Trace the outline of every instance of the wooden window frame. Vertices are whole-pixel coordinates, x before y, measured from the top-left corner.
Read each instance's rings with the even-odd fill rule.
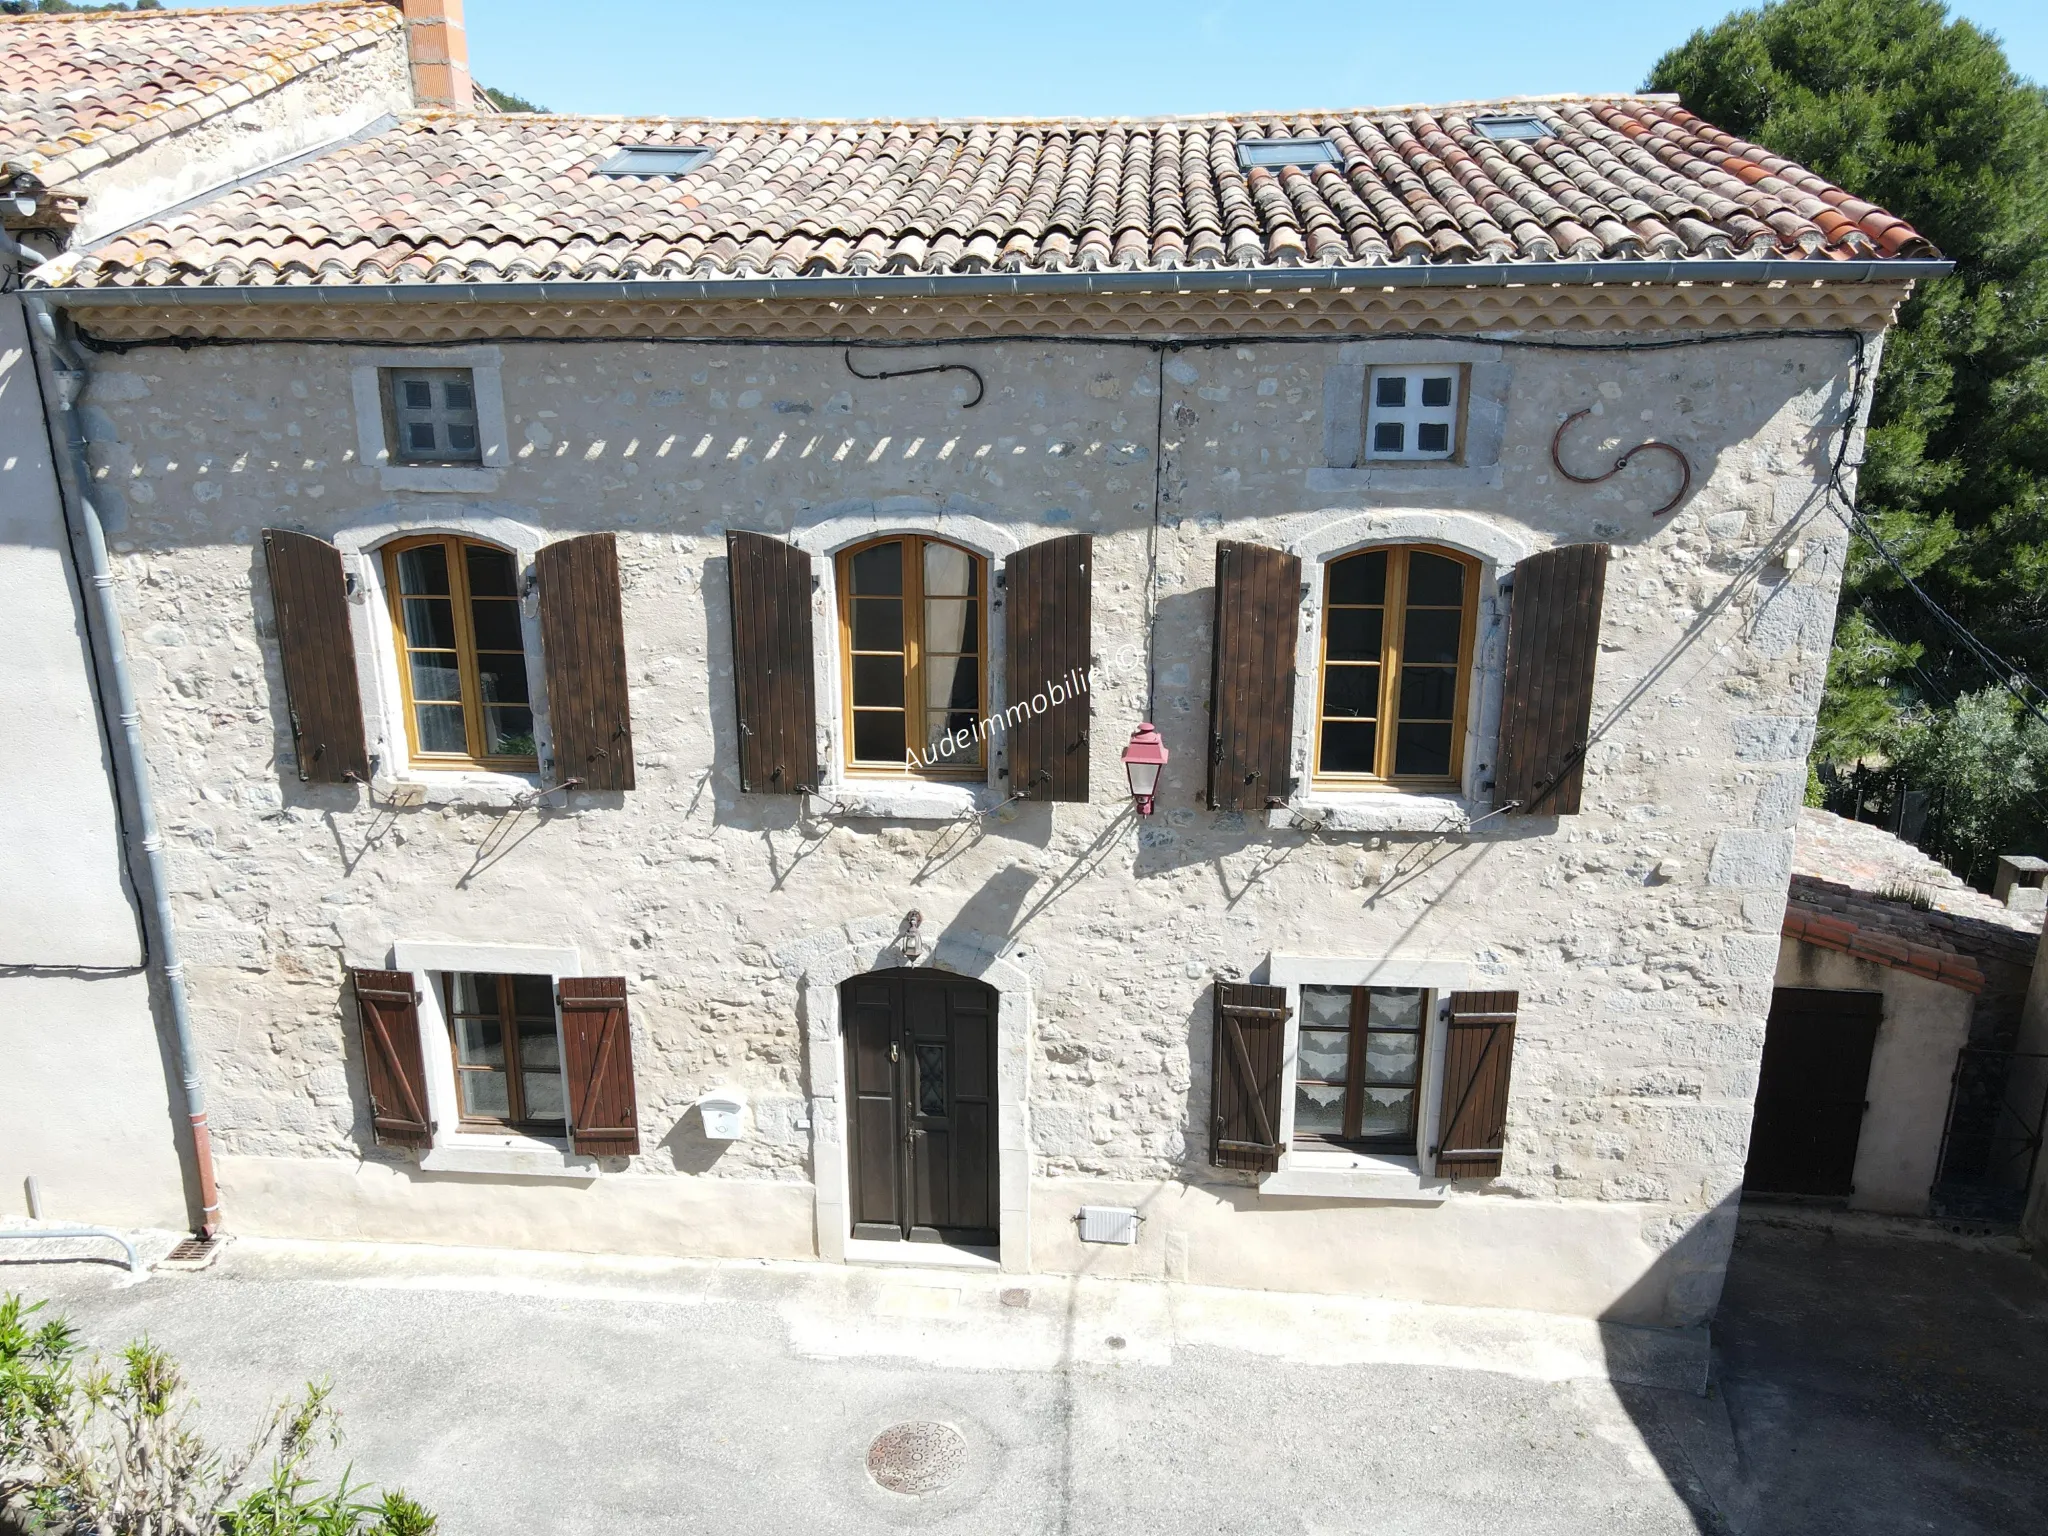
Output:
[[[423,768],[472,769],[493,772],[536,772],[539,766],[538,743],[533,755],[494,755],[483,752],[485,720],[465,551],[471,545],[507,555],[512,560],[516,587],[519,575],[518,555],[503,545],[453,534],[434,534],[396,540],[381,548],[389,620],[397,663],[410,764]],[[451,607],[454,613],[456,650],[467,751],[461,754],[425,751],[420,744],[418,714],[413,691],[409,644],[405,629],[398,557],[406,551],[438,544],[447,550]],[[526,669],[529,714],[537,714],[534,697],[537,670],[527,647],[523,612],[520,617],[523,661]],[[522,607],[520,598],[508,599]]]
[[[990,715],[991,561],[986,556],[953,540],[918,533],[894,533],[868,539],[839,551],[834,559],[838,596],[838,657],[841,699],[842,771],[851,778],[902,778],[986,782],[989,762],[988,739],[985,735],[972,744],[976,761],[919,768],[907,760],[895,765],[860,761],[855,758],[852,625],[853,619],[852,560],[862,552],[895,542],[905,545],[902,591],[905,682],[906,752],[919,750],[924,741],[923,721],[925,717],[923,549],[930,543],[960,551],[974,563],[978,588],[978,707],[981,718]],[[919,730],[908,729],[913,708],[918,718]]]
[[[1425,1086],[1429,1073],[1430,1023],[1436,1012],[1437,993],[1427,988],[1414,988],[1420,998],[1419,1021],[1413,1031],[1381,1029],[1382,1034],[1414,1034],[1416,1038],[1415,1070],[1412,1084],[1366,1084],[1361,1077],[1370,1026],[1370,994],[1376,990],[1412,990],[1407,988],[1375,988],[1369,985],[1345,986],[1321,983],[1303,983],[1301,990],[1348,991],[1350,995],[1347,1082],[1337,1084],[1302,1074],[1301,1033],[1326,1031],[1327,1027],[1309,1023],[1305,999],[1297,1009],[1293,1081],[1289,1085],[1290,1098],[1300,1083],[1344,1089],[1344,1131],[1338,1135],[1294,1130],[1290,1144],[1303,1148],[1329,1147],[1411,1156],[1416,1155],[1421,1139]],[[1371,1136],[1361,1134],[1362,1098],[1359,1090],[1365,1087],[1405,1088],[1411,1093],[1409,1124],[1404,1134]]]
[[[554,977],[544,975],[551,1004],[547,1021],[556,1032],[558,1064],[554,1071],[562,1080],[564,1115],[560,1118],[531,1118],[525,1114],[523,1068],[519,1053],[519,1023],[541,1021],[538,1015],[518,1015],[514,984],[515,975],[539,973],[485,973],[442,970],[433,973],[449,1038],[450,1060],[454,1075],[455,1107],[459,1129],[468,1132],[538,1134],[559,1140],[568,1137],[568,1080],[561,1039],[559,1012],[554,1005],[556,986]],[[465,1072],[490,1072],[490,1068],[466,1068],[462,1061],[458,1020],[466,1018],[494,1019],[501,1029],[508,1108],[506,1117],[475,1115],[468,1111],[462,1083]],[[457,1013],[455,979],[459,975],[478,976],[493,974],[497,982],[496,1013]]]
[[[1480,562],[1467,552],[1435,544],[1393,544],[1348,550],[1323,562],[1323,590],[1316,661],[1316,706],[1310,746],[1310,782],[1316,790],[1439,791],[1462,787],[1466,736],[1470,713],[1476,643]],[[1406,612],[1408,557],[1418,552],[1457,562],[1465,571],[1452,709],[1449,772],[1444,775],[1397,775],[1392,771],[1398,734],[1401,639]],[[1389,556],[1384,595],[1374,773],[1368,774],[1325,772],[1321,767],[1325,710],[1328,675],[1332,569],[1344,560],[1379,553]]]

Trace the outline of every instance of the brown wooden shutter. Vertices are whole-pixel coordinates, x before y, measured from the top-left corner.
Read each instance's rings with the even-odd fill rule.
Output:
[[[428,1118],[425,1068],[420,1038],[415,981],[411,972],[352,969],[350,974],[358,1009],[374,1131],[380,1144],[426,1146],[432,1143],[432,1128]]]
[[[1437,1175],[1446,1178],[1496,1177],[1501,1170],[1518,1000],[1516,991],[1456,992],[1450,994],[1448,1032],[1435,1157]]]
[[[347,605],[346,581],[340,551],[323,539],[288,530],[267,529],[262,533],[299,780],[323,783],[366,782],[370,775],[363,717]]]
[[[1224,540],[1217,547],[1208,796],[1212,810],[1259,811],[1285,803],[1291,793],[1292,714],[1301,575],[1300,560],[1284,551]]]
[[[1502,712],[1495,779],[1495,803],[1515,802],[1516,815],[1568,815],[1580,811],[1584,757],[1589,741],[1591,710],[1609,545],[1565,545],[1524,560],[1515,567]]]
[[[572,1146],[577,1153],[594,1156],[629,1156],[639,1153],[640,1145],[625,978],[618,977],[563,978],[558,982]]]
[[[1072,535],[1037,543],[1015,553],[1006,561],[1004,593],[1007,651],[1005,675],[1008,706],[1027,705],[1044,696],[1048,707],[1041,713],[1025,712],[1006,729],[1010,791],[1036,800],[1085,803],[1089,798],[1090,706],[1085,684],[1091,663],[1091,596],[1092,536]],[[1055,684],[1065,691],[1064,701],[1052,705],[1049,695]]]
[[[1273,1172],[1283,1149],[1278,1139],[1281,1121],[1285,1028],[1288,1013],[1285,988],[1218,981],[1214,985],[1214,1037],[1212,1053],[1211,1161],[1220,1168]]]
[[[636,784],[616,542],[610,533],[600,533],[565,539],[542,547],[535,556],[556,783],[574,780],[584,790],[631,790]]]
[[[812,564],[809,554],[784,541],[754,532],[727,532],[741,789],[750,793],[793,794],[814,791],[818,783],[813,663]]]

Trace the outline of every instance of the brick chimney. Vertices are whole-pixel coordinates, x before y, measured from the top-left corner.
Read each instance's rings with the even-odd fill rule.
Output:
[[[403,0],[415,105],[469,111],[474,103],[463,18],[462,0]]]

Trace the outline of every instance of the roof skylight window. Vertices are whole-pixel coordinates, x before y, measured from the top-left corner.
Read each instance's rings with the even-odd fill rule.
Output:
[[[1553,136],[1554,130],[1540,118],[1526,115],[1475,118],[1472,125],[1483,135],[1494,140],[1536,140]]]
[[[707,147],[666,145],[638,146],[620,146],[612,156],[597,168],[597,174],[613,177],[677,177],[697,169],[711,159],[715,151]]]
[[[1327,138],[1283,138],[1279,139],[1244,139],[1237,142],[1237,156],[1240,167],[1247,170],[1255,167],[1298,166],[1340,163],[1341,157],[1333,141]]]

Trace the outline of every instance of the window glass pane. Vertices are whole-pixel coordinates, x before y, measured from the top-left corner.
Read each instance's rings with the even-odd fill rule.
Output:
[[[433,405],[431,383],[424,379],[406,379],[401,384],[405,409],[417,411],[430,411]]]
[[[1420,1037],[1418,1033],[1369,1031],[1367,1039],[1362,1077],[1365,1082],[1379,1084],[1413,1085],[1416,1080]]]
[[[978,764],[980,760],[979,744],[970,739],[966,745],[946,745],[947,739],[964,730],[971,738],[976,715],[971,711],[927,711],[926,752],[927,757],[936,756],[941,763],[959,766]]]
[[[420,752],[432,754],[464,754],[469,749],[461,706],[435,705],[420,705],[415,710]]]
[[[1326,716],[1341,717],[1373,718],[1377,716],[1381,668],[1376,665],[1332,665],[1327,669],[1325,678],[1323,712]]]
[[[471,973],[443,973],[444,995],[448,1012],[452,1015],[458,1013],[474,1013],[481,1010],[478,999],[477,978]]]
[[[1306,986],[1302,990],[1303,1020],[1304,1027],[1323,1026],[1337,1028],[1349,1028],[1352,993],[1349,988]]]
[[[905,681],[902,659],[894,655],[856,656],[852,659],[853,702],[859,706],[884,707],[900,707],[904,702]]]
[[[482,698],[487,703],[526,703],[528,699],[528,679],[523,655],[493,652],[478,657],[478,672]]]
[[[899,652],[903,650],[902,604],[900,600],[861,599],[852,602],[852,648],[857,651]]]
[[[519,611],[516,603],[499,599],[486,599],[472,602],[472,619],[476,644],[481,651],[523,651],[523,639]]]
[[[413,695],[416,701],[460,701],[460,675],[453,652],[413,652],[409,659]]]
[[[1363,1138],[1404,1139],[1413,1134],[1415,1093],[1413,1089],[1368,1088],[1360,1090],[1361,1110],[1359,1134]]]
[[[1446,408],[1450,406],[1452,397],[1452,378],[1442,377],[1425,378],[1421,382],[1421,404],[1428,408]]]
[[[1405,448],[1405,431],[1403,422],[1377,422],[1373,432],[1373,450],[1378,453],[1401,453]]]
[[[415,452],[432,451],[436,446],[436,434],[434,424],[430,422],[414,421],[406,424],[408,447]]]
[[[976,560],[967,551],[937,543],[926,543],[924,547],[924,590],[928,596],[952,595],[967,596],[977,593]]]
[[[1348,1027],[1342,1030],[1303,1029],[1300,1033],[1298,1067],[1298,1077],[1332,1083],[1342,1083],[1348,1079],[1350,1036]]]
[[[452,600],[442,597],[404,597],[401,603],[408,646],[426,649],[453,649],[456,644]]]
[[[1447,424],[1426,422],[1417,424],[1416,447],[1419,452],[1447,454],[1450,448],[1450,429]]]
[[[1329,720],[1322,727],[1319,772],[1339,774],[1371,774],[1375,772],[1376,726],[1369,722]]]
[[[502,1071],[466,1072],[458,1074],[462,1089],[463,1113],[468,1116],[504,1119],[509,1115],[508,1079]]]
[[[946,1114],[946,1062],[944,1045],[937,1043],[918,1043],[915,1048],[916,1056],[918,1112],[921,1116],[942,1117]]]
[[[854,756],[858,761],[874,763],[901,764],[906,761],[905,721],[901,711],[857,710],[854,715]]]
[[[562,1078],[559,1073],[551,1072],[542,1073],[526,1072],[522,1076],[526,1118],[531,1121],[565,1121],[565,1097]]]
[[[474,407],[474,395],[469,379],[457,378],[446,381],[444,385],[444,405],[451,411],[472,411]],[[1428,397],[1428,386],[1425,384],[1425,404],[1432,403]]]
[[[1387,554],[1382,550],[1351,556],[1333,563],[1329,570],[1327,599],[1330,604],[1381,605],[1384,601]]]
[[[1462,605],[1465,568],[1457,562],[1416,550],[1409,557],[1407,601],[1411,606],[1439,606],[1458,607]]]
[[[516,975],[512,978],[514,1010],[522,1018],[544,1017],[552,1021],[554,1015],[553,984],[551,977],[543,975]],[[547,1027],[552,1038],[553,1025],[550,1021]]]
[[[475,545],[465,547],[465,564],[471,595],[475,597],[517,597],[513,557],[506,551]]]
[[[852,592],[863,595],[893,595],[902,593],[902,565],[903,547],[899,541],[865,549],[853,556],[851,562]]]
[[[1454,669],[1437,667],[1409,667],[1402,670],[1400,692],[1400,715],[1403,720],[1450,720],[1454,715],[1456,676]]]
[[[1420,1029],[1423,1022],[1423,990],[1413,988],[1373,988],[1368,995],[1368,1025],[1374,1029]]]
[[[455,1021],[455,1035],[459,1065],[497,1068],[505,1065],[504,1047],[501,1023],[496,1018],[458,1017]],[[491,991],[488,1006],[495,1007],[495,992]]]
[[[485,710],[485,754],[492,757],[535,758],[537,753],[531,710],[519,707],[492,707]]]
[[[522,1021],[519,1026],[519,1056],[522,1070],[530,1074],[540,1072],[558,1070],[560,1063],[557,1035],[553,1022],[538,1023]]]
[[[1405,617],[1403,651],[1405,661],[1421,663],[1455,663],[1458,658],[1461,615],[1456,611],[1423,609],[1409,611]]]
[[[1394,773],[1398,776],[1449,776],[1452,726],[1433,724],[1404,724],[1397,728]]]
[[[977,658],[965,656],[957,658],[935,658],[927,662],[924,670],[926,682],[927,704],[934,708],[973,711],[979,706],[979,668]]]
[[[461,422],[449,422],[445,428],[449,448],[456,453],[473,454],[479,445],[476,427],[472,424]],[[1420,432],[1427,433],[1431,428],[1423,427]]]
[[[937,654],[978,651],[977,603],[971,599],[935,599],[926,601],[924,646],[926,653]]]
[[[397,557],[401,593],[407,595],[444,595],[450,592],[446,548],[438,543],[402,550]]]
[[[1327,658],[1332,661],[1377,660],[1382,650],[1384,610],[1379,608],[1332,608],[1328,616]]]
[[[1342,1136],[1344,1128],[1344,1090],[1342,1086],[1325,1086],[1297,1083],[1295,1099],[1295,1130],[1298,1135]]]
[[[1407,377],[1396,374],[1380,374],[1375,379],[1375,404],[1380,407],[1401,408],[1407,405]]]

